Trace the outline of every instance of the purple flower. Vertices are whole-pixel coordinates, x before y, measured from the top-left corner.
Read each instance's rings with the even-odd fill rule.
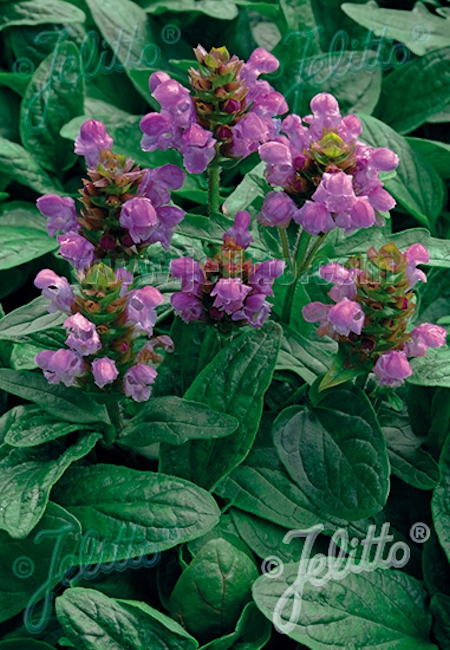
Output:
[[[182,129],[173,122],[169,113],[158,113],[154,112],[146,115],[140,120],[140,127],[144,134],[141,141],[141,148],[147,152],[152,152],[158,149],[165,151],[169,148],[179,148],[180,139],[182,134]]]
[[[331,307],[328,313],[328,320],[336,333],[347,337],[351,332],[360,335],[364,324],[364,313],[359,304],[344,297],[341,301]]]
[[[177,81],[169,78],[165,81],[160,82],[161,77],[159,77],[158,82],[153,91],[153,96],[161,106],[162,112],[167,111],[176,125],[185,128],[189,127],[192,123],[196,122],[196,116],[194,104],[189,91]],[[152,84],[151,77],[150,84]]]
[[[124,268],[119,268],[115,273],[117,281],[122,281],[120,292],[120,297],[124,297],[128,292],[134,281],[133,274]]]
[[[232,129],[233,141],[230,153],[233,157],[245,157],[257,151],[260,144],[267,142],[270,134],[270,129],[266,121],[253,112],[249,112],[246,116],[241,119]]]
[[[275,279],[281,276],[287,264],[282,260],[276,259],[272,259],[261,263],[257,263],[253,271],[249,277],[249,283],[256,292],[262,295],[268,296],[273,296],[273,291],[272,287]],[[250,296],[245,303],[247,303],[250,298]]]
[[[153,368],[144,364],[139,364],[131,367],[125,374],[123,381],[124,394],[138,402],[148,401],[151,391],[151,386],[154,382],[158,372]]]
[[[378,148],[371,151],[370,162],[372,168],[381,171],[387,172],[396,169],[399,163],[399,158],[394,152],[387,148]]]
[[[172,259],[170,263],[170,273],[176,278],[181,280],[182,286],[182,291],[201,295],[201,287],[205,280],[205,277],[199,262],[186,256],[185,258],[180,258]]]
[[[427,323],[423,323],[412,330],[410,334],[413,342],[407,342],[404,349],[407,356],[419,357],[425,355],[428,347],[435,348],[441,347],[446,343],[447,335],[447,330],[443,327],[433,324]]]
[[[406,259],[407,263],[406,274],[409,281],[409,289],[411,289],[418,281],[427,282],[427,278],[424,272],[416,268],[417,264],[428,264],[430,257],[428,250],[421,244],[417,243],[410,246],[406,252]]]
[[[137,195],[143,195],[152,201],[152,204],[156,207],[170,203],[170,195],[167,189],[175,190],[180,189],[184,182],[186,176],[184,171],[177,166],[172,164],[167,164],[161,167],[153,169],[146,169],[143,179],[138,188]]]
[[[193,320],[196,321],[203,321],[205,317],[203,306],[201,300],[192,293],[175,292],[177,293],[172,294],[170,301],[172,306],[177,314],[177,315],[181,317],[183,321],[187,323]]]
[[[156,88],[161,84],[165,82],[170,80],[171,78],[168,74],[162,71],[159,71],[152,74],[149,79],[149,87],[151,92],[153,93]]]
[[[271,307],[269,303],[265,300],[266,294],[256,294],[249,295],[246,299],[243,308],[233,313],[231,317],[233,321],[246,320],[249,325],[256,328],[260,328],[270,313]]]
[[[155,287],[148,286],[133,291],[128,295],[127,306],[127,315],[128,319],[135,327],[135,333],[144,332],[151,336],[157,318],[156,307],[165,301],[162,295]]]
[[[308,200],[293,216],[295,221],[301,225],[307,233],[314,235],[317,235],[323,232],[327,232],[333,229],[336,225],[336,224],[327,208],[324,204]]]
[[[46,308],[51,314],[59,310],[65,313],[71,313],[71,307],[74,302],[74,293],[69,283],[66,278],[58,276],[55,272],[49,269],[44,269],[38,273],[34,281],[34,285],[38,288],[42,290],[42,295],[52,303]]]
[[[43,216],[47,217],[47,230],[49,235],[54,236],[58,230],[65,233],[71,230],[78,228],[77,213],[75,207],[74,199],[70,197],[63,197],[53,194],[45,194],[36,201],[36,205]]]
[[[101,150],[106,150],[112,147],[114,140],[109,136],[103,123],[94,119],[90,119],[82,124],[79,135],[75,141],[75,153],[84,156],[88,166],[95,166],[98,164]]]
[[[266,196],[260,212],[257,216],[257,218],[260,224],[266,226],[275,226],[283,228],[287,227],[293,217],[299,213],[297,207],[291,198],[283,192],[269,192]]]
[[[122,206],[119,218],[120,226],[127,228],[134,243],[138,243],[146,241],[149,239],[154,229],[158,224],[158,220],[156,211],[152,203],[148,198],[142,197],[135,197],[125,202]]]
[[[98,387],[102,388],[106,385],[114,382],[119,374],[114,361],[106,357],[94,359],[91,365],[95,383]]]
[[[380,356],[375,365],[373,370],[378,379],[378,384],[382,386],[391,387],[398,387],[404,383],[404,379],[412,374],[412,369],[406,357],[405,352],[392,350]]]
[[[250,243],[254,240],[248,230],[251,220],[250,214],[246,211],[242,210],[235,215],[234,225],[229,228],[222,236],[223,241],[226,245],[227,240],[231,240],[238,246],[244,249],[247,249]]]
[[[95,257],[95,246],[82,235],[76,232],[70,232],[63,235],[58,235],[57,240],[60,245],[60,255],[66,260],[76,269],[80,270],[84,270],[93,264]]]
[[[183,156],[183,164],[188,172],[194,174],[199,174],[206,170],[208,164],[212,161],[216,154],[215,145],[216,141],[212,136],[211,132],[204,129],[198,124],[194,123],[185,130],[181,138],[180,146],[180,150]]]
[[[94,354],[99,351],[102,347],[101,341],[94,324],[87,319],[80,313],[76,313],[64,322],[63,327],[69,331],[69,335],[66,341],[66,345],[82,356]]]
[[[260,157],[267,165],[265,175],[269,184],[276,186],[286,187],[295,181],[295,168],[293,162],[291,150],[288,139],[283,137],[283,141],[276,141],[268,142],[260,146],[258,150]]]
[[[77,354],[70,350],[65,349],[61,349],[56,351],[45,350],[37,354],[35,358],[36,364],[44,371],[44,375],[50,384],[55,384],[64,383],[67,387],[72,386],[76,378],[81,377],[87,370],[85,362]]]
[[[242,284],[241,280],[237,278],[220,278],[211,292],[210,296],[216,296],[212,306],[230,315],[243,307],[243,303],[246,297],[252,288],[246,285]]]
[[[328,93],[320,93],[312,99],[310,104],[313,114],[304,117],[304,121],[310,124],[310,133],[314,139],[321,139],[324,130],[331,131],[337,131],[341,121],[341,117],[338,103],[335,97]]]
[[[341,301],[344,297],[353,300],[357,293],[357,288],[355,284],[355,278],[358,274],[358,269],[349,269],[337,263],[331,263],[322,266],[319,271],[321,277],[328,282],[332,282],[336,285],[327,294],[336,302]]]

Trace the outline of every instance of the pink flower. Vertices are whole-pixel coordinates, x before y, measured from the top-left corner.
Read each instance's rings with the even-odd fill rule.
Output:
[[[225,244],[227,239],[231,239],[236,245],[244,249],[247,249],[250,243],[254,241],[248,230],[251,220],[250,214],[247,211],[243,210],[237,213],[235,217],[234,224],[224,233],[222,239]]]
[[[119,374],[114,361],[106,357],[94,359],[91,365],[95,383],[98,387],[102,388],[106,385],[114,382]]]
[[[123,203],[120,214],[119,221],[121,226],[128,229],[130,235],[134,243],[144,242],[148,240],[158,223],[157,213],[152,203],[148,198],[142,197],[135,197]]]
[[[425,274],[422,270],[415,268],[419,264],[428,264],[430,258],[428,250],[421,244],[417,243],[412,245],[407,249],[406,254],[407,265],[406,274],[409,281],[409,290],[419,281],[427,282],[427,278]]]
[[[398,387],[404,383],[404,379],[412,374],[412,369],[406,357],[405,352],[392,350],[380,356],[375,365],[373,370],[378,379],[379,386],[394,387]]]
[[[321,266],[319,272],[321,277],[328,282],[332,282],[336,285],[327,294],[336,302],[341,301],[344,297],[353,300],[358,292],[354,280],[358,273],[358,270],[353,268],[349,269],[337,263],[331,263]]]
[[[158,372],[153,368],[144,364],[138,364],[131,367],[125,374],[123,381],[124,394],[138,402],[148,401],[151,393],[151,386],[154,382]]]
[[[36,205],[43,216],[47,217],[47,230],[49,235],[54,236],[58,230],[64,233],[78,228],[77,213],[75,207],[75,202],[73,198],[69,197],[63,197],[53,194],[45,194],[36,201]]]
[[[79,135],[75,141],[75,146],[74,150],[76,154],[84,156],[88,166],[96,166],[99,161],[100,151],[110,149],[114,143],[113,139],[109,136],[103,123],[94,119],[90,119],[82,124]]]
[[[328,313],[328,320],[336,333],[347,337],[351,332],[360,335],[364,324],[364,313],[359,304],[345,297],[341,301],[331,307]]]
[[[407,356],[419,357],[425,355],[428,347],[435,348],[441,347],[446,343],[447,335],[447,330],[443,327],[433,324],[427,323],[423,323],[412,330],[410,334],[413,342],[407,342],[405,345],[405,352]]]
[[[135,333],[143,332],[152,335],[157,316],[156,307],[165,301],[162,295],[155,287],[147,286],[133,291],[128,295],[127,306],[127,314],[129,322],[135,325]]]
[[[230,315],[243,307],[243,303],[246,297],[252,288],[246,285],[242,284],[241,280],[237,278],[221,278],[216,284],[211,292],[211,296],[216,296],[212,306]]]
[[[269,192],[266,196],[260,213],[257,216],[259,223],[265,226],[275,226],[283,228],[287,227],[294,216],[299,213],[298,209],[293,201],[288,195],[283,192]]]
[[[102,347],[101,341],[94,324],[86,319],[81,313],[77,313],[65,320],[63,327],[70,332],[65,344],[82,356],[94,354],[99,351]]]
[[[52,303],[46,309],[51,313],[59,311],[69,314],[75,298],[74,293],[69,283],[66,278],[58,276],[55,272],[49,269],[42,269],[37,275],[34,281],[34,285],[38,288],[42,290],[42,295]]]
[[[62,382],[68,387],[72,386],[77,378],[85,374],[87,368],[85,362],[75,352],[65,349],[61,349],[56,351],[45,350],[37,354],[35,358],[36,364],[44,371],[44,375],[50,384],[58,384]]]
[[[329,231],[336,227],[336,224],[331,215],[330,212],[324,204],[307,200],[303,206],[293,215],[294,221],[300,224],[308,234],[316,235]]]
[[[194,174],[199,174],[206,170],[207,166],[214,158],[216,154],[215,145],[216,141],[212,136],[211,132],[204,129],[199,124],[194,123],[184,131],[180,141],[180,151],[183,156],[183,164],[188,172]]]
[[[76,232],[69,232],[65,234],[57,236],[57,240],[60,245],[60,253],[63,258],[71,264],[76,270],[84,270],[93,264],[96,257],[95,254],[95,246],[82,235]]]
[[[203,306],[201,301],[198,297],[191,293],[175,292],[177,293],[172,294],[170,302],[177,315],[181,317],[184,322],[188,323],[191,321],[201,321],[205,320],[205,316]]]

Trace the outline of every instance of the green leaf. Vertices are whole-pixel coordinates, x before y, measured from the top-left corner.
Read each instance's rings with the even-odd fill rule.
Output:
[[[318,376],[326,373],[333,360],[333,353],[336,352],[336,343],[325,339],[317,340],[312,337],[307,338],[284,327],[285,333],[282,339],[280,351],[277,359],[276,368],[277,371],[288,370],[296,374],[309,384],[311,384],[316,380]]]
[[[439,459],[439,465],[441,473],[441,479],[438,485],[434,490],[431,509],[432,509],[433,521],[439,541],[446,554],[448,560],[450,561],[450,504],[449,500],[450,482],[450,436],[447,437]]]
[[[412,11],[381,8],[374,2],[368,2],[361,6],[357,6],[353,3],[348,2],[341,5],[342,10],[355,21],[373,32],[377,36],[397,40],[403,43],[415,54],[421,56],[434,49],[450,45],[449,25],[448,21],[435,15],[428,11],[423,3],[417,2]]]
[[[172,396],[153,398],[146,404],[140,413],[127,424],[121,434],[120,443],[130,447],[144,447],[157,442],[164,442],[173,445],[179,445],[190,439],[220,438],[228,435],[237,429],[239,423],[236,418],[215,411],[206,405]]]
[[[410,361],[413,373],[407,380],[408,383],[423,386],[431,386],[450,387],[450,348],[446,345],[437,349],[428,349],[425,356],[412,359]]]
[[[413,431],[407,414],[397,413],[383,406],[379,412],[378,417],[386,440],[392,473],[413,487],[424,490],[434,489],[440,478],[439,467],[431,455],[421,447],[427,440],[415,435]]]
[[[2,247],[0,251],[0,271],[6,270],[15,267],[42,256],[54,250],[58,247],[58,243],[40,230],[32,228],[23,228],[6,226],[2,226]]]
[[[6,2],[1,4],[0,21],[0,30],[14,26],[29,26],[54,23],[62,25],[73,23],[84,23],[86,16],[82,10],[70,3],[62,0],[41,0],[37,3],[32,0],[26,0],[17,2]]]
[[[450,47],[432,51],[421,58],[416,58],[393,71],[384,79],[377,117],[388,124],[397,131],[403,134],[411,132],[427,121],[428,117],[440,111],[447,104],[450,92]]]
[[[13,340],[36,332],[40,332],[62,324],[66,318],[66,315],[59,312],[53,313],[48,313],[47,308],[49,301],[40,296],[29,303],[9,313],[0,320],[0,340]]]
[[[56,179],[52,179],[29,152],[20,145],[12,142],[4,138],[0,137],[0,165],[4,173],[8,174],[17,182],[30,188],[41,194],[50,193],[62,193],[62,187]]]
[[[234,2],[230,2],[224,3],[219,0],[156,0],[156,2],[152,0],[145,0],[142,6],[148,14],[158,15],[165,12],[200,12],[215,19],[228,20],[232,20],[238,16],[238,8]]]
[[[19,613],[23,608],[28,607],[28,617],[33,616],[35,605],[49,594],[51,590],[61,579],[61,560],[67,555],[74,552],[81,537],[81,528],[76,519],[62,508],[50,502],[42,518],[33,531],[24,539],[20,540],[11,538],[8,533],[0,530],[0,621],[4,621]],[[51,599],[47,598],[48,604],[40,615],[50,616]],[[37,624],[33,617],[33,623]]]
[[[60,385],[50,385],[43,375],[26,371],[16,371],[5,369],[0,369],[0,389],[6,391],[35,403],[51,414],[68,422],[85,423],[97,422],[110,425],[110,421],[105,407],[98,403],[78,389],[70,388]]]
[[[157,610],[142,602],[113,599],[93,589],[77,588],[69,588],[56,601],[56,614],[67,636],[79,650],[96,650],[101,647],[110,650],[140,650],[146,648],[153,650],[195,650],[199,644],[181,626]]]
[[[85,425],[62,422],[58,419],[50,415],[38,407],[30,405],[22,405],[13,408],[8,414],[10,417],[10,423],[5,438],[5,442],[14,447],[34,447],[67,435],[72,432],[85,430],[91,427]]]
[[[406,139],[408,143],[428,164],[433,166],[439,175],[445,180],[450,179],[450,145],[442,142],[418,138],[408,137]]]
[[[27,89],[21,104],[21,112],[20,129],[22,141],[26,149],[34,155],[35,159],[43,168],[58,174],[72,166],[77,161],[72,145],[60,136],[61,127],[74,117],[83,114],[84,104],[84,82],[81,57],[75,44],[69,41],[59,43],[55,49],[38,67]]]
[[[433,595],[430,606],[430,610],[434,618],[433,627],[433,631],[437,641],[439,642],[441,650],[450,650],[450,597],[440,593]]]
[[[40,230],[43,232],[47,233],[47,220],[38,210],[35,203],[31,203],[24,201],[10,201],[0,206],[0,225],[16,227],[28,227]]]
[[[61,446],[45,446],[28,450],[14,449],[0,462],[0,487],[2,494],[2,508],[0,514],[0,528],[7,531],[13,538],[24,538],[29,534],[41,518],[45,510],[51,489],[71,464],[87,455],[94,447],[101,435],[97,433],[92,433],[80,438],[78,442],[65,450],[61,450]]]
[[[276,324],[268,322],[259,330],[244,333],[227,345],[197,377],[185,394],[185,398],[203,403],[222,413],[227,413],[238,419],[240,423],[239,429],[224,440],[191,441],[175,448],[163,445],[161,451],[162,471],[171,471],[209,489],[242,461],[251,449],[257,430],[262,411],[264,394],[270,384],[280,344],[281,328]]]
[[[0,86],[9,88],[15,92],[23,98],[26,88],[28,84],[31,79],[32,75],[25,75],[12,72],[0,71]]]
[[[92,467],[79,467],[67,473],[55,488],[54,497],[79,519],[85,531],[96,530],[101,540],[111,540],[110,545],[104,544],[101,551],[102,562],[134,557],[167,549],[200,536],[218,522],[220,514],[214,499],[204,490],[182,479],[157,473],[136,470],[114,465],[97,465]]]
[[[438,650],[428,639],[432,619],[426,608],[426,594],[419,581],[401,571],[377,569],[355,575],[351,574],[339,580],[323,577],[321,586],[313,586],[306,580],[304,586],[299,585],[300,595],[296,599],[298,609],[293,611],[293,583],[299,572],[299,564],[288,564],[279,578],[266,573],[258,579],[253,588],[253,597],[260,610],[290,637],[314,650],[335,650],[364,648],[370,650]],[[299,584],[305,580],[304,573],[300,573]]]
[[[245,606],[233,632],[220,638],[214,640],[201,647],[201,650],[259,650],[265,647],[268,642],[271,635],[271,625],[264,617],[252,601]]]
[[[274,443],[287,472],[314,504],[318,511],[352,521],[375,515],[381,511],[386,502],[389,491],[389,464],[384,437],[368,399],[361,390],[332,390],[321,400],[318,408],[291,407],[282,412],[275,421],[273,429]]]
[[[220,538],[209,542],[204,546],[181,576],[176,584],[169,601],[169,609],[171,617],[183,624],[195,637],[204,642],[232,631],[244,607],[251,599],[251,585],[258,575],[257,569],[250,558],[225,540]]]
[[[363,128],[361,140],[374,147],[387,147],[391,149],[399,156],[400,160],[396,176],[385,182],[385,187],[404,208],[419,221],[432,229],[442,209],[444,200],[444,190],[442,181],[435,170],[427,165],[420,155],[413,151],[405,139],[384,123],[370,116],[364,115],[359,115]]]

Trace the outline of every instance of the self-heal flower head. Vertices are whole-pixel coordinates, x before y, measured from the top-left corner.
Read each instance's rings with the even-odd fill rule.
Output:
[[[60,311],[69,314],[75,298],[74,293],[69,283],[66,278],[59,276],[53,271],[49,269],[42,269],[37,275],[34,281],[34,285],[38,288],[42,290],[43,297],[51,301],[47,308],[50,313],[54,313]]]
[[[91,366],[95,384],[100,388],[103,388],[107,385],[114,382],[117,378],[119,374],[114,361],[106,356],[101,358],[98,358],[93,361]]]
[[[242,282],[237,278],[229,278],[225,279],[221,278],[217,283],[211,292],[211,296],[216,297],[213,303],[213,307],[217,309],[221,309],[226,313],[230,315],[242,308],[245,299],[252,289],[251,287],[242,284]]]
[[[151,336],[157,318],[156,307],[165,301],[162,295],[155,287],[147,286],[141,289],[133,290],[128,296],[126,308],[128,320],[135,328],[136,333],[144,332]]]
[[[61,349],[56,351],[45,350],[37,354],[35,358],[35,362],[43,371],[45,377],[50,384],[57,384],[62,383],[69,387],[73,385],[76,379],[84,375],[87,369],[86,365],[81,357],[71,350],[65,349]]]
[[[412,369],[407,359],[405,352],[392,350],[380,356],[373,369],[375,375],[377,376],[379,385],[392,388],[402,385],[405,379],[413,373]]]
[[[80,313],[76,313],[64,322],[63,327],[70,333],[66,341],[66,345],[73,350],[82,356],[92,355],[100,350],[102,346],[95,324],[91,322]]]
[[[125,374],[123,382],[124,394],[138,402],[148,401],[151,393],[151,387],[155,380],[158,372],[150,366],[142,364],[138,364],[131,367]]]
[[[441,347],[446,343],[447,335],[447,330],[443,327],[429,323],[424,323],[414,328],[410,333],[412,341],[405,344],[405,351],[408,356],[417,357],[425,355],[428,348],[437,348]]]
[[[60,255],[73,266],[76,270],[83,270],[91,266],[95,259],[95,245],[77,232],[69,232],[65,234],[57,236],[57,240],[60,245]]]
[[[63,197],[53,194],[45,194],[36,201],[36,205],[43,216],[47,217],[47,231],[50,236],[54,236],[59,231],[65,233],[78,228],[77,212],[76,212],[74,199],[70,197]]]
[[[195,294],[188,292],[185,293],[181,292],[176,292],[171,297],[171,305],[177,314],[184,322],[188,323],[192,321],[205,321],[205,314],[202,302]]]
[[[122,227],[128,229],[129,234],[134,243],[139,243],[148,240],[158,223],[157,213],[150,199],[143,197],[134,197],[125,202],[122,206],[119,218],[119,222]]]
[[[328,313],[328,320],[336,333],[340,335],[347,336],[352,332],[359,335],[361,333],[364,322],[364,313],[359,304],[344,297],[343,299],[331,307]]]
[[[115,141],[109,136],[103,123],[94,119],[90,119],[83,123],[80,129],[80,133],[75,140],[75,146],[74,150],[76,154],[81,155],[85,157],[86,163],[89,167],[96,166],[99,161],[101,150],[110,150]]]
[[[254,240],[248,230],[251,222],[251,216],[247,211],[243,210],[237,213],[235,217],[234,223],[222,236],[223,241],[226,246],[232,245],[237,246],[245,250],[250,244]]]

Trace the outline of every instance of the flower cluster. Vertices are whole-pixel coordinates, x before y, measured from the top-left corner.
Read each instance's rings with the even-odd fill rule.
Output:
[[[301,119],[298,115],[291,114],[284,119],[281,125],[282,134],[276,136],[259,148],[259,153],[266,166],[266,178],[271,187],[281,187],[282,191],[268,193],[258,217],[261,224],[268,226],[287,227],[292,219],[312,235],[328,232],[336,227],[343,228],[346,234],[360,228],[366,228],[380,222],[380,217],[377,213],[389,211],[395,206],[395,199],[384,189],[378,173],[395,170],[399,162],[397,155],[387,148],[372,148],[357,140],[362,130],[360,120],[354,115],[341,116],[337,100],[329,93],[320,93],[311,100],[312,114]]]
[[[260,263],[253,264],[251,258],[244,256],[244,252],[253,240],[249,232],[250,216],[247,211],[237,212],[234,223],[223,235],[223,244],[216,255],[202,264],[191,258],[179,258],[171,261],[170,269],[173,276],[181,280],[183,291],[172,294],[171,303],[178,315],[186,322],[193,320],[204,321],[218,325],[222,331],[229,331],[233,325],[250,325],[257,328],[261,326],[270,313],[271,307],[266,298],[273,295],[272,283],[284,272],[285,262],[277,259],[273,259]]]
[[[141,145],[144,151],[165,150],[171,147],[181,152],[186,170],[195,174],[203,172],[217,155],[229,158],[243,158],[256,151],[261,143],[267,142],[276,135],[278,125],[275,117],[286,113],[288,108],[285,98],[271,87],[269,83],[258,79],[260,74],[274,72],[280,65],[274,56],[261,48],[257,48],[246,63],[229,54],[225,47],[211,49],[209,53],[200,45],[193,50],[198,62],[198,71],[191,67],[189,75],[192,92],[164,72],[153,73],[149,80],[150,91],[161,107],[160,112],[148,113],[141,121],[140,125],[144,134]]]
[[[67,386],[78,385],[90,390],[96,386],[100,389],[119,391],[139,402],[147,400],[158,372],[148,362],[159,363],[163,358],[154,351],[159,346],[170,352],[173,348],[172,340],[166,336],[151,338],[156,319],[156,307],[163,302],[163,297],[157,289],[150,286],[139,289],[132,289],[133,275],[122,267],[115,272],[108,266],[101,262],[93,265],[85,272],[79,272],[79,295],[75,295],[67,280],[48,269],[41,270],[35,280],[35,285],[42,290],[43,295],[51,301],[48,309],[51,313],[59,310],[69,315],[63,325],[67,333],[66,348],[57,350],[45,350],[36,355],[35,360],[49,382],[53,384],[63,383]],[[142,335],[150,338],[136,354],[134,349],[136,339]]]
[[[128,259],[134,254],[141,252],[152,243],[161,242],[164,249],[168,249],[175,226],[183,219],[185,212],[178,207],[170,205],[170,195],[168,190],[177,190],[183,185],[185,173],[176,166],[169,164],[153,169],[142,169],[131,160],[112,152],[113,141],[102,123],[95,120],[88,120],[82,126],[75,144],[75,152],[85,157],[88,166],[87,173],[89,180],[84,179],[80,200],[83,206],[79,217],[73,198],[47,194],[38,199],[37,205],[41,213],[47,217],[48,232],[52,236],[59,232],[58,239],[61,255],[77,269],[85,270],[99,259]]]
[[[445,328],[429,323],[423,323],[408,332],[408,322],[415,309],[415,294],[412,290],[418,281],[426,281],[426,276],[416,265],[429,262],[429,253],[422,244],[413,244],[402,254],[393,243],[384,246],[377,252],[373,247],[367,251],[365,261],[362,256],[352,257],[344,267],[334,262],[321,267],[320,274],[322,278],[335,284],[328,294],[335,304],[331,305],[314,301],[303,308],[302,313],[307,322],[320,322],[317,334],[330,336],[340,343],[345,355],[347,366],[356,368],[365,367],[376,374],[380,386],[397,387],[413,372],[407,358],[424,356],[428,347],[437,348],[445,344],[447,335]]]

